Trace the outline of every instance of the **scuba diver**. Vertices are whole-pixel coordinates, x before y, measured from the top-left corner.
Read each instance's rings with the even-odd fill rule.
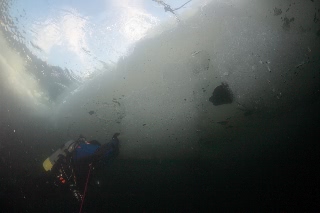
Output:
[[[85,137],[81,135],[77,140],[71,140],[67,142],[43,162],[43,166],[46,171],[50,171],[52,176],[54,176],[54,184],[57,186],[62,187],[71,191],[75,198],[81,203],[82,208],[83,201],[85,196],[90,175],[92,168],[98,164],[112,159],[116,157],[119,153],[119,141],[118,139],[119,133],[115,133],[112,138],[110,142],[101,145],[97,140],[87,141]]]

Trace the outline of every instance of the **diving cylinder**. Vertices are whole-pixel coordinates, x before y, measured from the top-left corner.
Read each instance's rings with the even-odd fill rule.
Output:
[[[43,162],[43,166],[46,171],[49,171],[57,161],[61,155],[64,156],[66,156],[68,152],[70,153],[75,149],[76,141],[72,140],[66,142],[62,147],[57,150],[49,157]]]

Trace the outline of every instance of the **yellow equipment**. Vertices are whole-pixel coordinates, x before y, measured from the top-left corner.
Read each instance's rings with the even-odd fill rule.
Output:
[[[45,170],[46,171],[47,171],[51,170],[53,166],[60,157],[62,154],[62,156],[66,156],[69,151],[69,153],[71,152],[75,149],[75,145],[78,144],[73,140],[69,140],[71,141],[66,142],[62,147],[57,150],[49,157],[43,162],[43,166]]]

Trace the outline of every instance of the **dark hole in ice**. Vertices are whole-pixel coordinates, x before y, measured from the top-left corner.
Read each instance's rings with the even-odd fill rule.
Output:
[[[222,85],[216,87],[213,92],[212,96],[209,99],[209,101],[213,103],[213,105],[218,106],[218,105],[227,104],[231,104],[233,101],[233,95],[230,89],[229,88],[228,84],[224,83],[220,84]]]
[[[87,112],[91,115],[92,115],[96,112],[92,111]]]

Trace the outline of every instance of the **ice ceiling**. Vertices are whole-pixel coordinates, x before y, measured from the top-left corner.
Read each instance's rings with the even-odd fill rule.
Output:
[[[208,1],[204,2],[194,1],[172,1],[167,4],[162,1],[106,1],[98,0],[93,3],[86,1],[50,1],[46,2],[2,1],[2,28],[6,31],[10,32],[13,39],[15,39],[26,46],[32,54],[51,65],[58,66],[72,70],[73,75],[77,78],[85,79],[97,70],[113,65],[118,61],[119,57],[123,57],[131,53],[135,43],[149,34],[150,36],[157,26],[160,31],[159,25],[164,24],[170,25],[170,18],[174,17],[178,20],[178,13],[184,13],[197,10],[199,6],[206,5]],[[175,21],[171,19],[171,25],[176,25]],[[169,7],[173,11],[167,11]],[[170,6],[169,3],[178,7]]]
[[[199,147],[196,141],[213,138],[218,141],[228,134],[227,129],[234,129],[244,122],[259,121],[269,114],[287,112],[307,103],[315,101],[319,96],[319,2],[309,1],[251,1],[247,0],[209,1],[165,1],[97,1],[93,3],[86,1],[49,1],[45,2],[9,1],[1,1],[1,45],[0,58],[2,97],[6,104],[1,109],[5,112],[12,111],[15,107],[48,116],[65,139],[82,133],[100,138],[115,131],[121,131],[123,139],[128,142],[124,149],[123,153],[134,156],[180,156],[195,152]],[[233,95],[233,99],[228,98],[227,104],[216,106],[209,101],[218,85],[226,85]],[[251,121],[247,118],[257,116]]]

